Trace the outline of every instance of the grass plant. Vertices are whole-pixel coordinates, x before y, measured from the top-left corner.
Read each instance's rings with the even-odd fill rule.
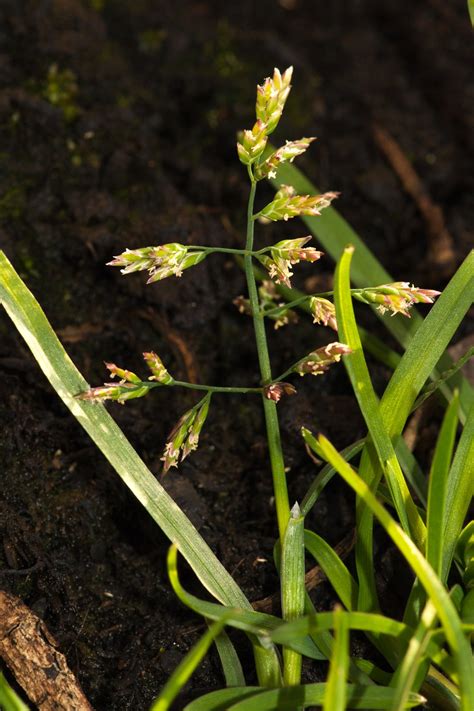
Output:
[[[176,380],[156,353],[144,352],[146,377],[108,362],[110,381],[91,389],[67,355],[38,304],[4,254],[0,253],[0,301],[57,393],[173,544],[168,555],[169,579],[178,600],[206,620],[207,629],[170,677],[150,710],[168,710],[213,644],[217,648],[226,686],[188,703],[186,711],[302,709],[317,706],[326,711],[349,709],[386,709],[400,711],[430,702],[430,708],[470,710],[474,708],[473,668],[470,642],[474,628],[474,522],[465,522],[472,493],[474,450],[474,396],[459,369],[472,352],[453,365],[445,351],[471,305],[474,291],[474,253],[468,255],[425,319],[411,308],[418,303],[432,304],[440,293],[392,279],[346,222],[330,206],[337,193],[319,193],[292,164],[311,144],[312,137],[289,142],[274,150],[268,139],[279,123],[291,86],[292,69],[277,71],[257,89],[256,122],[239,136],[237,151],[249,177],[246,241],[241,250],[174,243],[127,250],[108,263],[126,273],[148,271],[148,283],[179,275],[218,252],[232,253],[243,261],[248,293],[237,300],[239,310],[252,316],[260,378],[259,387],[196,384]],[[213,398],[232,393],[259,398],[263,406],[275,503],[277,536],[275,555],[281,583],[281,617],[255,611],[245,595],[179,507],[143,463],[103,405],[107,399],[124,403],[165,387],[194,389],[201,399],[178,420],[163,449],[163,472],[176,467],[196,449]],[[294,376],[322,376],[333,364],[343,362],[368,431],[366,437],[338,452],[324,436],[304,429],[301,442],[325,462],[299,503],[290,502],[278,414],[278,401],[295,394]],[[356,542],[354,566],[348,566],[331,546],[304,523],[309,512],[333,476],[340,476],[356,494]],[[300,262],[316,262],[324,255],[304,237],[282,240],[268,247],[256,248],[256,227],[268,221],[285,221],[300,216],[337,264],[334,291],[304,295],[291,287],[292,268]],[[286,325],[296,307],[308,311],[316,324],[337,333],[337,340],[303,354],[279,376],[273,375],[266,334],[268,324]],[[377,590],[373,537],[375,524],[382,526],[414,579],[402,620],[387,616]],[[433,391],[443,395],[446,408],[429,472],[425,475],[404,444],[403,433],[409,416]],[[332,610],[317,613],[305,587],[305,565],[312,559],[322,567],[340,603]],[[371,305],[404,350],[402,356],[357,326],[353,300]],[[253,650],[256,672],[247,686],[241,662],[226,627],[246,633]],[[375,354],[394,371],[382,397],[377,397],[363,348]],[[186,559],[214,602],[186,592],[178,574],[178,552]],[[350,643],[353,632],[364,633],[385,667],[358,656]],[[276,196],[257,213],[254,206],[258,183],[266,178],[276,184]],[[303,659],[313,664],[327,664],[326,682],[306,683]],[[0,678],[0,694],[9,699],[6,683]]]

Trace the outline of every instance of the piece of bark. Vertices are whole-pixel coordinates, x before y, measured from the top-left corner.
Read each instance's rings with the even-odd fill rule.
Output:
[[[0,590],[0,655],[30,699],[40,711],[93,711],[74,675],[68,667],[65,656],[57,648],[57,643],[41,619],[34,613],[18,598]]]

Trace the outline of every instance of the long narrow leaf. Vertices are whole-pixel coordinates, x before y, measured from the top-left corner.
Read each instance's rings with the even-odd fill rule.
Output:
[[[441,575],[441,571],[444,543],[444,511],[446,502],[448,478],[455,440],[458,418],[459,401],[456,393],[446,411],[437,441],[431,467],[428,493],[426,558],[437,574]]]
[[[226,684],[228,687],[245,685],[245,679],[239,657],[232,642],[228,636],[224,629],[220,633],[216,638],[215,642],[225,678]]]
[[[125,437],[104,406],[77,399],[75,395],[87,389],[88,385],[72,362],[56,336],[39,304],[20,278],[4,254],[0,250],[0,301],[32,352],[40,367],[62,400],[104,455],[124,482],[172,542],[178,543],[183,554],[204,586],[222,603],[251,609],[250,604],[243,593],[186,516],[152,474]],[[259,650],[257,663],[261,680],[272,685],[279,677],[279,663],[272,650]]]
[[[375,447],[400,520],[406,532],[414,538],[419,546],[423,546],[426,533],[424,524],[419,515],[404,478],[391,441],[380,412],[378,400],[373,387],[363,353],[355,319],[350,290],[350,267],[354,250],[352,246],[345,249],[336,269],[335,280],[335,303],[340,339],[352,349],[352,353],[344,359],[345,366]]]
[[[317,534],[309,530],[305,530],[304,535],[304,542],[307,549],[325,573],[328,579],[344,606],[349,610],[355,609],[357,604],[358,592],[358,587],[357,583],[345,565],[331,546]]]
[[[364,501],[371,510],[420,580],[433,604],[442,624],[458,670],[461,689],[461,708],[465,711],[470,711],[474,706],[474,669],[469,645],[463,634],[459,617],[449,596],[441,582],[416,546],[377,500],[364,481],[354,472],[350,466],[324,436],[320,435],[319,440],[321,455],[334,466],[344,479]]]
[[[309,684],[303,686],[281,689],[276,689],[269,692],[264,691],[257,687],[243,687],[239,689],[228,689],[211,692],[192,702],[185,707],[184,711],[251,711],[294,711],[299,705],[305,707],[320,705],[323,701],[326,688],[326,684]],[[358,685],[348,684],[346,688],[347,694],[347,704],[346,708],[364,711],[389,709],[392,702],[394,690],[386,687],[370,687]],[[405,708],[412,708],[426,701],[423,696],[411,693]]]
[[[294,620],[304,615],[305,599],[305,559],[304,536],[304,518],[301,514],[297,503],[292,509],[283,540],[280,571],[281,587],[281,597],[283,618],[288,621]],[[283,649],[284,671],[283,676],[285,685],[292,685],[299,684],[301,680],[302,659],[300,654],[290,649]]]
[[[337,624],[333,611],[306,616],[292,622],[283,623],[268,634],[271,640],[278,644],[288,644],[294,640],[301,638],[310,633],[316,631],[333,630]],[[403,623],[393,619],[377,613],[358,612],[354,611],[350,612],[342,611],[347,619],[348,628],[355,630],[380,634],[388,635],[396,639],[408,638],[414,631]]]
[[[168,572],[171,584],[176,595],[186,606],[205,618],[216,621],[225,618],[226,624],[261,639],[262,642],[268,644],[270,640],[269,635],[270,631],[279,627],[283,624],[283,620],[275,616],[251,610],[227,607],[200,599],[184,590],[179,579],[177,567],[177,546],[171,546],[168,555]],[[308,639],[297,640],[288,646],[300,653],[314,659],[324,659],[325,657],[321,654],[312,641]]]
[[[429,666],[429,661],[423,661],[423,655],[425,654],[430,638],[430,631],[436,620],[436,609],[431,601],[428,601],[416,630],[409,642],[405,656],[396,671],[392,679],[391,686],[395,687],[395,696],[392,704],[391,711],[404,711],[407,698],[412,690],[416,680],[417,676],[419,680],[417,687],[421,684]]]
[[[331,658],[329,671],[324,698],[323,711],[345,711],[347,687],[346,682],[348,669],[349,653],[349,635],[348,620],[347,616],[343,614],[341,609],[334,611],[335,623],[335,639],[333,653]]]
[[[323,702],[326,691],[327,685],[323,684],[310,684],[267,691],[250,698],[227,707],[229,711],[276,711],[295,711],[298,707],[306,708],[312,706],[319,705]],[[355,686],[347,683],[346,690],[346,709],[361,709],[365,711],[372,709],[388,709],[393,697],[393,689],[374,686]],[[425,701],[423,696],[411,694],[406,708],[410,708]]]
[[[444,512],[443,531],[443,552],[440,578],[446,581],[451,565],[457,541],[462,529],[468,508],[472,499],[474,482],[474,405],[470,411],[456,450],[451,468],[448,477],[448,484]]]

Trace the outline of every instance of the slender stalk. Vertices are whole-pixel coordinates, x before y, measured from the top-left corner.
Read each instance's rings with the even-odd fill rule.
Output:
[[[262,394],[262,387],[244,387],[222,386],[215,386],[203,384],[196,384],[184,381],[174,380],[166,384],[157,382],[141,381],[134,383],[136,389],[140,389],[145,387],[149,389],[171,387],[181,387],[194,390],[212,393],[221,393],[230,394],[234,393],[241,394]],[[132,388],[127,389],[132,390]]]
[[[208,254],[217,253],[225,253],[234,254],[242,256],[251,255],[249,256],[254,256],[262,254],[268,251],[270,251],[271,247],[266,247],[259,250],[255,251],[244,249],[229,248],[219,247],[213,247],[194,245],[190,245],[188,249],[191,250],[195,250],[204,251]]]
[[[244,258],[245,271],[250,302],[253,318],[256,344],[260,369],[262,385],[269,384],[272,380],[271,369],[265,329],[264,317],[260,309],[251,253],[253,249],[254,233],[254,219],[253,212],[256,189],[256,182],[249,166],[249,175],[251,183],[248,205],[247,224],[246,254]],[[290,511],[285,470],[277,412],[276,403],[263,397],[263,403],[273,480],[273,484],[277,517],[280,540],[282,543],[290,515]]]
[[[242,394],[253,393],[262,394],[262,387],[250,387],[214,386],[197,384],[181,381],[174,380],[170,385],[174,386],[178,386],[195,390],[207,391],[213,393],[238,393]]]

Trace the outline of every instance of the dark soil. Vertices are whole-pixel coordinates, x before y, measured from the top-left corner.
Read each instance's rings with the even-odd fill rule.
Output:
[[[105,380],[104,359],[143,372],[140,353],[156,349],[176,377],[218,384],[258,384],[251,323],[232,306],[232,299],[245,291],[243,275],[234,261],[216,255],[178,279],[145,288],[142,274],[124,278],[103,264],[123,249],[173,241],[234,247],[242,246],[247,188],[246,175],[235,155],[235,132],[252,122],[255,85],[276,66],[295,65],[294,87],[279,138],[317,135],[320,139],[300,164],[321,188],[342,191],[337,207],[396,278],[439,289],[445,283],[426,267],[427,230],[418,210],[375,145],[371,126],[374,120],[393,135],[444,212],[458,264],[473,241],[472,162],[474,127],[471,33],[465,0],[453,2],[279,0],[255,2],[104,0],[0,0],[0,244],[37,297],[75,362],[92,385]],[[59,642],[95,710],[145,710],[201,630],[201,621],[178,604],[168,584],[165,567],[167,540],[100,455],[50,387],[5,314],[0,314],[0,453],[3,466],[0,505],[0,587],[15,594],[40,615]],[[252,600],[277,590],[271,552],[277,530],[259,398],[215,397],[199,450],[163,482]],[[299,394],[279,405],[292,501],[303,495],[315,472],[298,435],[302,424],[325,433],[341,448],[365,433],[342,367],[323,378],[299,381]],[[156,476],[167,433],[184,410],[197,401],[193,393],[173,390],[109,409]],[[335,480],[317,503],[311,525],[334,544],[353,527],[353,496]],[[300,326],[269,334],[275,373],[333,335],[301,319]],[[382,544],[378,557],[385,610],[399,610],[410,580],[394,574],[399,564]],[[223,684],[217,659],[211,655],[195,674],[187,697]],[[301,225],[269,227],[259,239],[272,240],[301,235]],[[298,270],[300,287],[316,272],[322,284],[330,283],[332,264]],[[313,593],[318,609],[329,609],[335,600],[325,584]],[[374,363],[375,382],[382,387],[389,373]],[[307,678],[320,679],[325,673],[324,665],[313,665]],[[53,83],[61,83],[62,99],[57,103]]]

